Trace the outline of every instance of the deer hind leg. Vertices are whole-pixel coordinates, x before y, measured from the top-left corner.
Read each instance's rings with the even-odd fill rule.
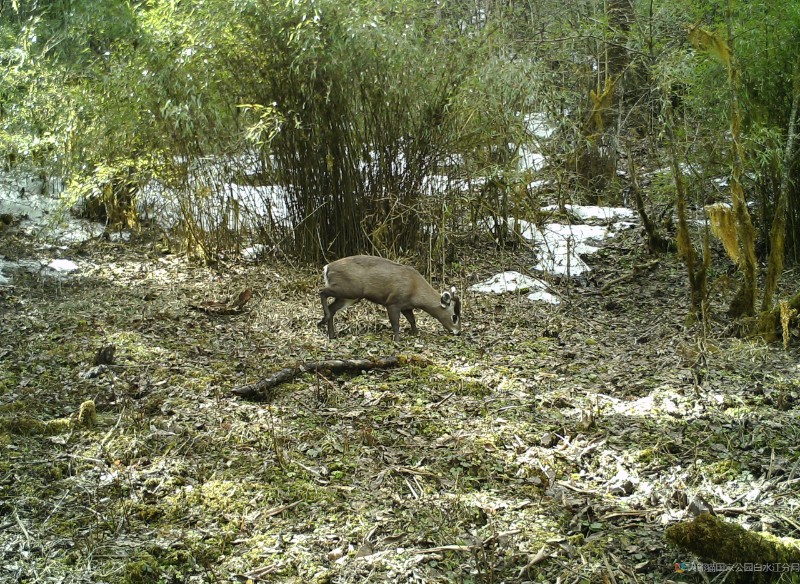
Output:
[[[328,299],[331,295],[326,289],[322,289],[319,293],[320,298],[323,312],[323,318],[319,321],[318,326],[322,326],[326,324],[330,319],[331,315],[328,303]]]
[[[324,315],[317,325],[321,327],[327,324],[327,331],[330,339],[336,338],[334,326],[334,316],[341,309],[356,303],[358,299],[350,299],[336,298],[328,305],[328,298],[333,295],[326,290],[320,290],[320,296]]]

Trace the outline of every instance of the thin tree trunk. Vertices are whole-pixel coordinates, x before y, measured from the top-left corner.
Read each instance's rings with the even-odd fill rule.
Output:
[[[756,281],[755,232],[748,209],[742,185],[742,177],[744,173],[744,153],[740,137],[740,129],[741,117],[739,109],[738,86],[738,70],[733,56],[732,43],[733,39],[732,24],[732,0],[728,0],[727,25],[729,58],[728,65],[731,102],[731,129],[733,141],[732,179],[731,184],[733,208],[741,253],[740,267],[743,277],[742,285],[732,301],[728,312],[732,317],[751,316],[755,314]]]
[[[770,251],[764,295],[761,310],[766,312],[772,308],[772,301],[783,267],[784,253],[785,255],[784,243],[786,228],[786,213],[791,167],[793,159],[797,116],[800,99],[800,57],[795,64],[792,106],[789,121],[783,160],[783,170],[778,198],[776,203],[770,237]]]
[[[630,60],[626,45],[627,39],[630,29],[636,18],[636,13],[630,0],[608,0],[607,11],[611,38],[607,46],[608,76],[618,78],[624,73]]]
[[[670,163],[676,190],[676,208],[678,219],[677,242],[679,255],[683,258],[687,268],[691,297],[691,310],[701,319],[706,316],[702,306],[706,297],[706,262],[700,263],[695,249],[691,241],[688,224],[686,199],[681,172],[678,162],[677,153],[675,147],[672,126],[673,121],[671,109],[668,105],[667,114],[667,120],[665,128],[667,134],[669,147]]]
[[[659,253],[676,250],[676,246],[674,241],[663,236],[658,230],[647,214],[643,197],[636,173],[635,164],[633,158],[632,150],[628,144],[628,166],[631,183],[631,189],[633,194],[635,205],[648,239],[648,247],[651,253]]]

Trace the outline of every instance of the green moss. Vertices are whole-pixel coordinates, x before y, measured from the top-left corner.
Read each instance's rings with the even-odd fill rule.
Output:
[[[730,407],[725,410],[725,414],[730,417],[738,419],[746,416],[751,415],[755,412],[753,408],[748,406],[736,406],[734,407]]]
[[[69,467],[65,464],[54,463],[52,464],[48,464],[42,465],[42,475],[47,482],[57,481],[65,477],[69,472]]]
[[[89,427],[94,424],[96,417],[94,403],[90,400],[82,404],[78,414],[75,418],[66,417],[43,421],[24,415],[4,419],[0,419],[0,430],[5,429],[8,433],[24,435],[57,435],[71,430],[78,424],[82,426]],[[29,404],[20,405],[20,401],[6,407],[7,411],[2,413],[15,413],[32,409]]]
[[[644,464],[647,464],[655,460],[656,456],[655,451],[651,448],[646,448],[638,452],[638,461]]]
[[[249,490],[244,486],[236,482],[223,480],[211,480],[194,489],[182,491],[183,503],[192,506],[200,506],[207,512],[214,514],[230,513],[241,513],[248,507],[251,496]]]
[[[585,540],[585,538],[583,534],[579,533],[568,537],[567,540],[572,544],[578,546],[582,546]]]
[[[395,374],[397,384],[405,387],[410,386],[414,389],[421,387],[427,396],[432,390],[442,393],[455,390],[460,395],[484,397],[491,393],[491,389],[484,383],[477,379],[466,377],[462,374],[440,366],[431,365],[418,369],[416,378],[408,379],[407,372],[399,371]]]
[[[36,419],[25,416],[14,418],[14,419],[2,421],[2,428],[6,431],[13,434],[28,435],[28,436],[33,435],[45,434],[47,427],[46,423]]]
[[[167,549],[156,545],[150,547],[148,552],[157,559],[162,573],[162,579],[169,581],[183,581],[187,574],[196,573],[216,563],[225,552],[234,534],[227,536],[209,536],[195,533],[191,533],[180,542],[176,542]]]
[[[145,552],[140,554],[134,559],[126,564],[123,570],[122,576],[122,581],[126,584],[148,584],[158,582],[161,571],[157,560],[151,555]]]
[[[79,427],[90,428],[94,426],[96,422],[97,415],[94,401],[88,400],[81,403],[76,422]]]
[[[710,480],[716,484],[719,484],[733,478],[739,474],[741,470],[738,465],[738,464],[731,460],[723,460],[707,465],[705,469]]]
[[[131,331],[125,331],[111,335],[108,339],[109,342],[113,342],[117,347],[117,356],[136,362],[143,362],[156,361],[164,363],[168,363],[175,358],[175,350],[180,347],[171,348],[155,345],[152,340],[137,332]]]
[[[268,558],[280,555],[280,549],[277,544],[281,541],[280,536],[273,534],[257,533],[248,539],[244,553],[242,553],[242,559],[249,563],[258,564]]]
[[[52,435],[63,433],[68,431],[74,427],[74,420],[67,418],[59,418],[45,422],[45,434]]]
[[[4,404],[0,404],[0,416],[7,414],[17,414],[25,411],[31,406],[25,402],[18,400]]]
[[[253,510],[255,499],[262,505],[267,501],[295,501],[300,500],[310,503],[333,502],[334,496],[322,488],[300,479],[289,478],[287,474],[276,472],[270,478],[270,482],[266,484],[234,480],[211,480],[199,486],[191,486],[180,489],[177,494],[168,498],[165,512],[168,520],[188,520],[200,524],[213,522],[221,523],[223,527],[229,524],[238,529],[238,521],[241,516]]]
[[[163,516],[163,510],[156,505],[151,505],[140,503],[131,503],[130,510],[134,517],[146,523],[152,523],[159,519]]]

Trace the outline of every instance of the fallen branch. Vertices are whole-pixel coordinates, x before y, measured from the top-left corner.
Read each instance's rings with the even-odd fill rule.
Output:
[[[283,562],[279,562],[272,565],[261,567],[244,574],[237,574],[233,577],[240,582],[267,582],[268,580],[266,576],[273,574],[283,569]]]
[[[268,518],[277,515],[298,505],[302,501],[295,501],[295,502],[288,504],[275,507],[264,513],[260,515],[260,519]]]
[[[518,575],[518,579],[522,579],[524,577],[529,577],[526,579],[530,579],[529,569],[545,560],[548,556],[548,545],[546,544],[541,547],[537,553],[524,567],[519,570]]]
[[[238,387],[231,390],[235,395],[256,401],[270,401],[274,396],[273,389],[281,384],[292,380],[305,373],[327,373],[331,374],[352,373],[374,369],[386,369],[410,363],[428,363],[425,359],[420,357],[396,356],[384,356],[380,357],[361,359],[338,359],[306,362],[293,367],[284,368],[255,383]]]
[[[418,555],[433,554],[449,551],[472,551],[480,549],[480,546],[476,545],[446,545],[437,547],[419,549],[413,550],[413,553]]]

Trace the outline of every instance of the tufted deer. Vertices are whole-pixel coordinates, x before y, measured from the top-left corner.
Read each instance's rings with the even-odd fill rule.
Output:
[[[386,307],[396,343],[399,340],[399,318],[402,313],[410,323],[412,335],[418,333],[413,309],[421,309],[435,318],[449,331],[458,335],[460,331],[460,300],[455,287],[440,294],[432,288],[419,272],[413,268],[378,257],[361,255],[348,257],[332,262],[323,268],[325,287],[319,291],[324,315],[318,326],[327,325],[328,336],[332,339],[336,337],[333,319],[338,311],[363,299]],[[329,297],[335,298],[332,303],[328,304]]]

